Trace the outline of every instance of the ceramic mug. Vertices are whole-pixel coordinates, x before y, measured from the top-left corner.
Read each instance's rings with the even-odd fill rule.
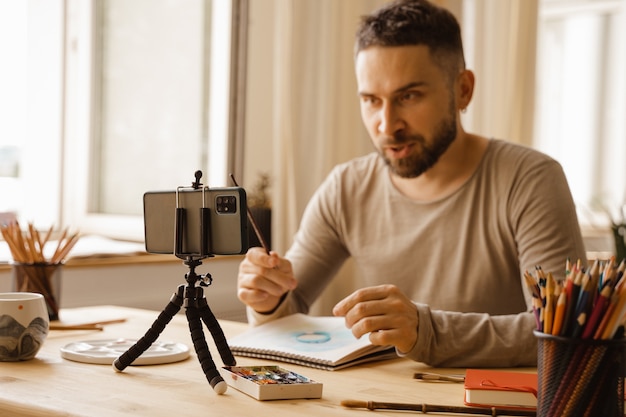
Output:
[[[49,332],[49,319],[45,299],[41,294],[28,292],[11,292],[7,293],[0,293],[0,361],[19,361],[33,359],[43,344]]]

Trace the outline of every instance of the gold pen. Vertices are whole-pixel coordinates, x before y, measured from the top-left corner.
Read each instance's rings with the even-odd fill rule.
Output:
[[[427,381],[439,381],[454,382],[458,383],[466,381],[465,380],[464,376],[454,375],[447,375],[432,373],[423,372],[419,372],[414,374],[413,379],[419,379]]]

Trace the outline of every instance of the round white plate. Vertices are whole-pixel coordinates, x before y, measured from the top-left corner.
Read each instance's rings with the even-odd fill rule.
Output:
[[[79,362],[95,364],[104,364],[111,365],[115,359],[124,353],[132,346],[136,343],[136,340],[122,339],[117,339],[113,340],[100,340],[73,342],[61,348],[61,356],[66,359]],[[173,342],[164,342],[156,341],[130,365],[149,365],[171,363],[180,361],[189,357],[189,348],[184,344]]]

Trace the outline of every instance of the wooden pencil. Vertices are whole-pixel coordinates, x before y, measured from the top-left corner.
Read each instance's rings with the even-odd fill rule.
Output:
[[[552,329],[554,314],[555,303],[554,300],[555,285],[555,281],[551,273],[549,271],[546,277],[545,303],[544,307],[545,311],[543,332],[548,334],[552,334]]]
[[[623,316],[626,311],[626,290],[622,289],[619,294],[617,303],[614,311],[612,311],[606,326],[603,331],[601,339],[607,340],[612,338],[621,324]]]
[[[552,335],[558,336],[560,334],[562,327],[565,314],[566,304],[566,293],[564,289],[561,289],[560,293],[558,297],[556,306],[555,311],[554,323],[552,329]]]
[[[76,233],[67,238],[68,231],[66,228],[58,241],[56,249],[53,255],[47,260],[44,249],[53,232],[52,225],[43,238],[33,224],[29,223],[23,233],[17,221],[6,225],[0,226],[0,231],[9,248],[13,260],[18,263],[29,264],[59,263],[63,261],[77,242],[80,234]]]
[[[596,340],[601,340],[607,325],[610,320],[619,300],[619,292],[614,291],[609,302],[609,304],[594,334],[593,338]]]
[[[600,323],[602,317],[605,313],[609,304],[613,288],[609,285],[605,285],[600,294],[594,306],[590,317],[588,321],[582,334],[582,339],[587,339],[591,338],[594,334]]]
[[[561,333],[561,336],[569,336],[575,324],[576,318],[576,308],[579,296],[581,290],[582,278],[585,273],[578,269],[572,282],[571,291],[568,298],[567,303],[563,325]]]

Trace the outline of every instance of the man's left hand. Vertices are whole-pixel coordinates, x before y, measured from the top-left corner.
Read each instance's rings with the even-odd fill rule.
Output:
[[[350,328],[355,337],[359,338],[370,332],[369,339],[374,345],[394,345],[401,353],[408,353],[414,346],[417,340],[418,319],[417,306],[394,285],[381,285],[359,289],[339,302],[333,309],[333,315],[338,316],[345,316],[346,327]]]

